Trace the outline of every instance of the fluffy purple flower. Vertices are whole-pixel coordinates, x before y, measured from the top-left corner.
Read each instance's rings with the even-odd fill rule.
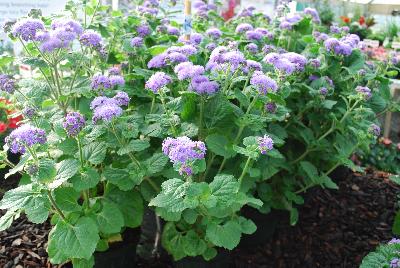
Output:
[[[108,69],[109,76],[110,75],[120,75],[121,73],[121,71],[119,67],[112,67]]]
[[[258,51],[258,46],[256,45],[257,44],[251,43],[245,46],[246,50],[253,54],[256,54]]]
[[[252,30],[253,30],[253,26],[250,24],[246,23],[243,23],[239,24],[236,28],[235,32],[237,33],[241,33],[246,32]]]
[[[12,94],[15,90],[15,80],[9,76],[8,75],[0,74],[0,90]]]
[[[363,76],[367,75],[366,74],[366,70],[365,69],[361,69],[358,71],[358,75]]]
[[[116,100],[114,98],[110,98],[103,96],[99,96],[95,98],[91,101],[90,108],[92,110],[94,110],[99,107],[105,105],[118,105]]]
[[[352,48],[349,44],[338,40],[339,39],[333,38],[327,38],[329,39],[325,40],[324,45],[327,51],[329,51],[333,52],[338,55],[342,55],[347,56],[351,54],[352,52]]]
[[[291,62],[286,58],[280,58],[273,63],[273,64],[275,68],[281,72],[282,72],[288,75],[292,74],[296,69],[296,65]]]
[[[57,19],[52,21],[51,26],[52,29],[55,30],[59,28],[64,28],[68,30],[69,31],[73,32],[77,35],[79,35],[83,33],[83,28],[80,23],[74,20],[70,19]]]
[[[199,65],[193,65],[193,63],[189,62],[184,62],[179,64],[174,68],[174,72],[176,73],[179,80],[184,80],[196,76],[204,74],[204,67]]]
[[[341,28],[339,26],[335,25],[331,25],[330,28],[330,32],[334,34],[340,34],[341,32]]]
[[[34,40],[35,36],[38,31],[42,31],[45,29],[44,24],[41,20],[37,19],[28,18],[20,20],[13,26],[12,33],[15,37],[19,37],[25,41],[29,41]]]
[[[184,62],[188,61],[188,59],[184,54],[177,52],[173,52],[169,54],[168,53],[167,59],[169,62],[175,64]]]
[[[178,28],[168,25],[166,31],[167,29],[167,33],[170,35],[172,35],[179,36],[180,34],[180,30]]]
[[[118,91],[116,95],[113,98],[118,106],[128,106],[130,101],[130,99],[127,93],[122,91]]]
[[[274,92],[274,93],[278,90],[278,86],[276,82],[272,79],[265,75],[261,72],[259,71],[255,71],[250,81],[250,84],[257,88],[261,94],[266,94],[269,92]]]
[[[267,54],[270,53],[275,50],[275,47],[272,45],[267,45],[269,44],[265,45],[262,49],[263,53]]]
[[[357,86],[356,89],[357,92],[366,100],[370,99],[372,95],[371,90],[367,87],[361,86]]]
[[[28,106],[29,107],[25,107],[22,112],[25,118],[31,119],[35,117],[37,113],[36,109],[32,107]]]
[[[217,28],[211,28],[207,30],[206,33],[208,36],[214,39],[218,39],[222,36],[222,32]]]
[[[95,49],[99,49],[103,46],[101,44],[102,42],[102,38],[100,34],[92,30],[86,30],[80,37],[80,42],[85,46]]]
[[[318,13],[316,9],[312,8],[305,8],[304,10],[304,14],[310,15],[311,16],[314,23],[319,23],[317,24],[321,23],[321,21]]]
[[[219,87],[218,83],[214,81],[210,81],[207,77],[202,75],[198,75],[193,77],[190,85],[189,88],[190,91],[193,91],[199,94],[206,94],[210,95],[215,93],[218,91]]]
[[[342,28],[342,32],[347,33],[351,30],[350,29],[348,26],[343,26]]]
[[[311,67],[315,68],[319,68],[321,65],[321,63],[319,59],[310,59],[308,62]]]
[[[81,113],[77,112],[71,112],[66,115],[66,116],[63,123],[63,127],[67,133],[69,137],[76,137],[83,128],[85,125],[85,119]]]
[[[254,31],[259,33],[265,36],[270,32],[265,28],[258,27],[260,28],[256,28]]]
[[[203,40],[203,36],[199,33],[192,33],[190,36],[190,43],[195,45],[199,45],[202,41]]]
[[[315,81],[315,80],[319,79],[319,76],[314,74],[313,74],[309,76],[309,80],[311,81]]]
[[[288,52],[280,55],[282,56],[282,57],[289,60],[291,63],[295,65],[297,71],[303,71],[305,66],[307,63],[307,59],[303,56],[297,53],[292,52]]]
[[[152,58],[148,63],[147,65],[149,69],[154,68],[162,68],[167,66],[167,64],[166,60],[168,55],[166,53],[162,53],[162,54],[157,55]]]
[[[267,54],[264,59],[264,61],[270,64],[273,64],[279,60],[281,56],[280,55],[280,54],[273,52],[268,54]]]
[[[37,144],[44,144],[46,141],[46,134],[44,130],[30,125],[29,124],[25,124],[20,126],[11,132],[5,139],[6,144],[8,145],[12,153],[19,153],[24,154],[27,148],[29,148]]]
[[[154,93],[156,94],[162,88],[167,85],[171,83],[172,81],[171,77],[166,74],[163,72],[157,72],[151,76],[148,80],[145,85],[145,88],[150,90]]]
[[[258,62],[253,60],[246,60],[246,66],[247,70],[256,71],[260,71],[262,70],[262,66],[261,63]]]
[[[151,33],[151,29],[149,25],[147,24],[143,24],[139,25],[136,29],[137,33],[139,37],[144,37],[150,34]]]
[[[207,44],[205,48],[210,51],[212,51],[218,46],[214,43],[210,43],[208,44]]]
[[[369,128],[369,132],[371,133],[375,136],[379,136],[381,132],[381,128],[377,125],[375,124],[371,124],[371,126]]]
[[[126,84],[125,83],[125,81],[123,77],[119,75],[112,75],[109,77],[109,81],[111,85],[111,86],[122,85]]]
[[[279,26],[280,29],[283,30],[291,30],[292,28],[292,24],[287,21],[282,21]]]
[[[393,258],[390,262],[389,267],[392,268],[400,268],[400,259],[398,258]]]
[[[400,239],[394,238],[392,238],[387,244],[391,245],[392,244],[400,244]]]
[[[266,103],[264,107],[267,112],[272,113],[272,114],[276,112],[277,108],[277,105],[276,104],[272,102],[267,102],[269,103]]]
[[[223,53],[223,61],[226,63],[228,63],[235,68],[236,68],[241,64],[245,63],[245,58],[243,54],[239,51],[232,51],[228,52],[227,51],[224,55]]]
[[[91,87],[92,89],[101,91],[104,89],[108,89],[112,87],[112,85],[109,78],[106,76],[99,73],[93,76],[91,82]]]
[[[188,176],[192,175],[192,171],[191,164],[196,160],[204,159],[206,152],[206,148],[204,142],[198,141],[193,141],[189,138],[185,136],[182,137],[172,138],[169,137],[164,140],[162,144],[162,150],[165,155],[169,157],[170,160],[173,164],[178,166],[180,174],[184,174]]]
[[[141,37],[135,37],[131,39],[130,43],[131,47],[139,47],[143,46],[143,38]]]
[[[263,38],[263,34],[259,32],[251,30],[246,32],[246,38],[249,40],[255,40],[257,41],[262,39]]]
[[[93,123],[97,123],[99,120],[103,120],[104,122],[108,122],[112,120],[112,119],[121,115],[123,111],[118,105],[110,103],[106,103],[106,104],[99,106],[98,107],[94,109],[94,111],[92,119]]]
[[[331,87],[334,87],[334,83],[333,83],[332,79],[331,79],[327,76],[325,76],[325,79]]]
[[[319,91],[319,92],[322,96],[326,96],[328,93],[328,89],[325,87],[321,87]]]
[[[257,141],[258,143],[258,149],[260,150],[261,154],[266,154],[273,149],[274,142],[273,141],[268,135],[264,135],[263,137],[258,137]]]

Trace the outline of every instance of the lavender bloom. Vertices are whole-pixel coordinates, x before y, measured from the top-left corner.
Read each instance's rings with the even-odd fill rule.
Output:
[[[365,100],[366,100],[370,99],[372,96],[371,90],[368,87],[358,86],[357,85],[356,90]]]
[[[237,33],[241,33],[246,32],[252,30],[253,30],[253,26],[250,24],[246,23],[243,23],[239,24],[236,28],[235,32]]]
[[[366,74],[366,70],[365,69],[361,69],[358,71],[358,75],[363,76],[367,75]]]
[[[95,98],[94,98],[90,105],[90,109],[93,110],[94,110],[99,107],[105,105],[117,105],[117,101],[113,98],[109,98],[104,96],[99,96]]]
[[[309,76],[309,80],[311,81],[315,81],[315,80],[319,79],[319,76],[318,76],[314,74],[313,74]]]
[[[214,43],[210,43],[208,44],[207,44],[205,48],[210,51],[212,51],[218,46]]]
[[[369,132],[373,134],[375,136],[379,136],[381,132],[381,128],[377,125],[376,124],[372,124],[369,128]]]
[[[262,73],[263,72],[255,71],[250,81],[250,84],[257,88],[259,90],[260,94],[268,94],[266,93],[271,92],[275,93],[278,89],[277,83],[272,79]]]
[[[256,54],[258,51],[258,46],[256,45],[257,44],[251,43],[245,46],[246,50],[253,54]]]
[[[31,107],[27,106],[29,107],[24,108],[22,112],[24,116],[25,117],[29,119],[31,119],[35,117],[37,112],[35,108]]]
[[[214,39],[218,39],[222,36],[222,32],[217,28],[211,28],[207,30],[206,33],[208,36]]]
[[[180,35],[180,30],[178,28],[168,25],[167,28],[167,32],[169,35],[173,35],[178,36]]]
[[[264,61],[270,64],[275,64],[275,62],[277,62],[280,58],[281,57],[280,54],[273,52],[274,53],[270,53],[265,56]]]
[[[154,68],[162,68],[167,66],[166,62],[167,56],[166,52],[161,54],[157,55],[152,58],[148,63],[147,65],[149,69]]]
[[[311,16],[314,23],[319,23],[317,24],[321,23],[321,21],[318,13],[316,9],[310,8],[305,8],[304,10],[304,14],[307,14]]]
[[[283,30],[291,30],[292,28],[292,24],[287,21],[282,21],[279,26],[280,29]]]
[[[173,52],[169,54],[168,53],[167,59],[167,61],[168,59],[170,63],[180,63],[188,61],[188,59],[184,54],[177,52]]]
[[[218,91],[219,87],[218,83],[214,81],[210,81],[207,77],[202,75],[198,75],[193,77],[190,85],[189,88],[190,91],[193,91],[199,94],[206,94],[210,95],[215,93]]]
[[[0,74],[0,90],[12,94],[15,90],[15,80],[9,76],[8,75]]]
[[[77,35],[79,35],[83,33],[83,29],[80,23],[74,20],[70,19],[57,19],[52,21],[51,26],[52,29],[55,30],[59,28],[65,28],[69,31],[71,31],[75,33]]]
[[[249,40],[257,40],[257,41],[262,39],[263,38],[263,34],[256,31],[254,31],[250,30],[252,31],[247,31],[246,34],[246,38]]]
[[[121,73],[121,71],[119,67],[112,67],[108,69],[108,73],[111,75],[120,75]]]
[[[94,109],[94,113],[92,119],[93,123],[97,123],[99,120],[103,120],[105,122],[110,122],[112,119],[121,115],[123,111],[122,110],[118,105],[110,103],[106,103],[106,104],[99,106],[98,107]]]
[[[292,74],[296,69],[296,65],[289,61],[289,60],[285,58],[281,58],[276,61],[275,60],[274,64],[273,64],[276,69],[288,75]]]
[[[277,108],[277,105],[276,104],[272,102],[267,102],[269,103],[266,103],[264,107],[267,112],[272,113],[272,114],[276,112]]]
[[[92,77],[91,86],[92,89],[102,91],[102,89],[108,89],[112,87],[112,85],[109,78],[106,76],[99,73],[97,74],[96,74]]]
[[[66,115],[66,116],[63,123],[63,127],[67,133],[69,137],[76,137],[83,128],[85,125],[85,120],[83,116],[78,112],[71,112]]]
[[[193,65],[193,63],[189,62],[184,62],[179,64],[174,68],[174,72],[176,73],[179,80],[184,80],[196,76],[204,74],[204,67],[199,65]]]
[[[332,79],[328,78],[330,77],[325,76],[325,79],[331,87],[334,87],[334,83],[333,83]]]
[[[56,49],[60,49],[65,47],[63,43],[60,39],[52,37],[49,37],[48,39],[43,42],[40,46],[40,50],[45,53],[48,52],[52,52]]]
[[[131,39],[130,43],[131,47],[139,47],[143,46],[143,38],[141,37],[135,37]]]
[[[118,91],[116,95],[113,98],[118,106],[128,106],[130,101],[130,99],[127,93],[122,91]]]
[[[190,36],[190,43],[191,43],[195,45],[199,45],[202,41],[203,40],[203,36],[201,34],[197,33],[192,33]]]
[[[262,49],[263,53],[267,54],[270,53],[275,50],[275,47],[272,45],[265,45]]]
[[[25,124],[20,126],[16,129],[11,132],[5,139],[6,144],[10,147],[10,151],[13,153],[18,153],[25,154],[27,147],[29,148],[37,144],[44,144],[46,141],[46,134],[44,130],[34,127],[28,124]]]
[[[137,32],[139,37],[143,37],[142,38],[150,34],[151,32],[151,27],[150,29],[149,25],[145,24],[140,24],[142,25],[139,25],[136,29]]]
[[[192,163],[196,160],[204,159],[206,151],[206,148],[204,143],[200,141],[193,141],[189,138],[185,136],[182,137],[172,138],[169,137],[164,140],[162,146],[162,150],[165,155],[169,157],[170,160],[173,164],[178,166],[180,174],[183,174],[189,176],[193,174],[193,171],[191,167]]]
[[[303,71],[305,66],[307,63],[307,59],[303,56],[299,54],[293,52],[289,52],[287,53],[281,54],[281,56],[287,59],[293,64],[296,66],[296,70],[299,71]]]
[[[15,37],[19,37],[25,41],[30,41],[35,39],[36,33],[37,32],[41,30],[43,31],[45,29],[44,24],[41,20],[29,18],[24,19],[20,20],[13,26],[12,33]]]
[[[228,52],[227,51],[224,55],[223,53],[223,59],[225,63],[228,63],[235,68],[236,68],[241,64],[245,62],[245,58],[243,54],[239,51],[232,51]]]
[[[125,81],[123,77],[119,75],[112,75],[109,77],[109,81],[111,85],[111,86],[122,85],[126,84],[125,83]]]
[[[274,142],[273,141],[268,135],[264,135],[263,137],[258,137],[257,141],[258,143],[258,149],[260,150],[261,154],[266,154],[273,149]]]
[[[328,89],[325,87],[321,87],[319,91],[319,92],[322,96],[326,96],[328,93]]]
[[[332,25],[331,27],[330,25],[330,32],[334,34],[339,34],[341,33],[341,29],[340,27],[336,25]]]
[[[178,48],[177,52],[179,52],[187,56],[189,56],[193,55],[197,53],[197,49],[192,45],[188,44],[190,45],[186,45],[179,47]]]
[[[246,60],[246,64],[247,70],[256,71],[260,71],[262,70],[262,66],[261,63],[258,62],[253,60]]]
[[[79,40],[85,46],[95,49],[99,49],[102,47],[101,42],[102,42],[102,38],[101,35],[96,32],[92,30],[86,30],[81,36]]]
[[[319,59],[310,59],[308,63],[310,63],[308,64],[314,68],[319,68],[321,65],[321,63]]]
[[[329,39],[325,40],[324,45],[327,51],[333,51],[335,54],[340,55],[348,56],[349,55],[352,53],[352,48],[349,44],[338,40],[339,39],[333,38],[327,38]]]
[[[254,31],[259,33],[265,36],[270,32],[265,28],[259,28],[261,27],[257,28],[254,30]]]
[[[156,94],[162,88],[167,85],[171,83],[172,81],[171,77],[166,74],[163,72],[157,72],[151,76],[148,80],[145,85],[145,88],[150,90],[154,93]]]
[[[390,268],[400,268],[400,259],[398,258],[393,258],[390,262]]]
[[[400,239],[394,238],[392,238],[387,244],[391,245],[392,244],[400,244]]]

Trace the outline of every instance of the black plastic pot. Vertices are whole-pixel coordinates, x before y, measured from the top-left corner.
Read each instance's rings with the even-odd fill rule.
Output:
[[[186,257],[178,261],[174,262],[174,264],[173,264],[175,268],[219,268],[232,267],[232,259],[230,255],[230,252],[225,250],[221,250],[217,255],[216,257],[209,261],[203,260],[205,259],[201,256],[191,257]]]
[[[256,232],[250,235],[242,235],[242,237],[239,246],[241,248],[250,248],[265,244],[265,242],[272,238],[280,221],[285,215],[285,211],[277,210],[271,210],[271,212],[267,214],[260,213],[257,209],[247,206],[246,206],[241,210],[241,215],[248,219],[250,219],[256,224],[257,228]]]
[[[135,267],[136,255],[136,248],[139,241],[140,235],[140,228],[127,228],[122,235],[123,241],[114,243],[111,244],[109,249],[104,252],[95,252],[95,268],[124,268]]]

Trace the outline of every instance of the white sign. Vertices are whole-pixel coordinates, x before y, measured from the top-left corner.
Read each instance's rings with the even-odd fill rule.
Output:
[[[392,42],[392,48],[396,49],[400,49],[400,42]]]

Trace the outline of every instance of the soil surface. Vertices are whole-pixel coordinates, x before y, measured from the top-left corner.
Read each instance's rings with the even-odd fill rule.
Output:
[[[232,267],[299,268],[317,267],[330,268],[347,268],[358,267],[363,257],[381,242],[386,242],[392,238],[391,227],[397,206],[396,195],[400,193],[400,187],[389,181],[387,174],[379,172],[370,172],[366,174],[352,174],[338,183],[340,190],[336,191],[317,188],[310,190],[305,196],[305,204],[299,208],[299,221],[296,226],[291,227],[288,222],[288,217],[282,217],[277,230],[272,238],[261,245],[248,248],[238,248],[231,253]],[[50,225],[46,223],[41,225],[35,225],[28,222],[24,216],[14,222],[9,230],[0,232],[0,267],[10,268],[35,267],[56,267],[49,264],[45,249]],[[149,260],[140,259],[131,267],[171,267],[171,260],[163,254],[161,258]],[[6,185],[0,180],[0,188],[12,185],[9,180]]]

